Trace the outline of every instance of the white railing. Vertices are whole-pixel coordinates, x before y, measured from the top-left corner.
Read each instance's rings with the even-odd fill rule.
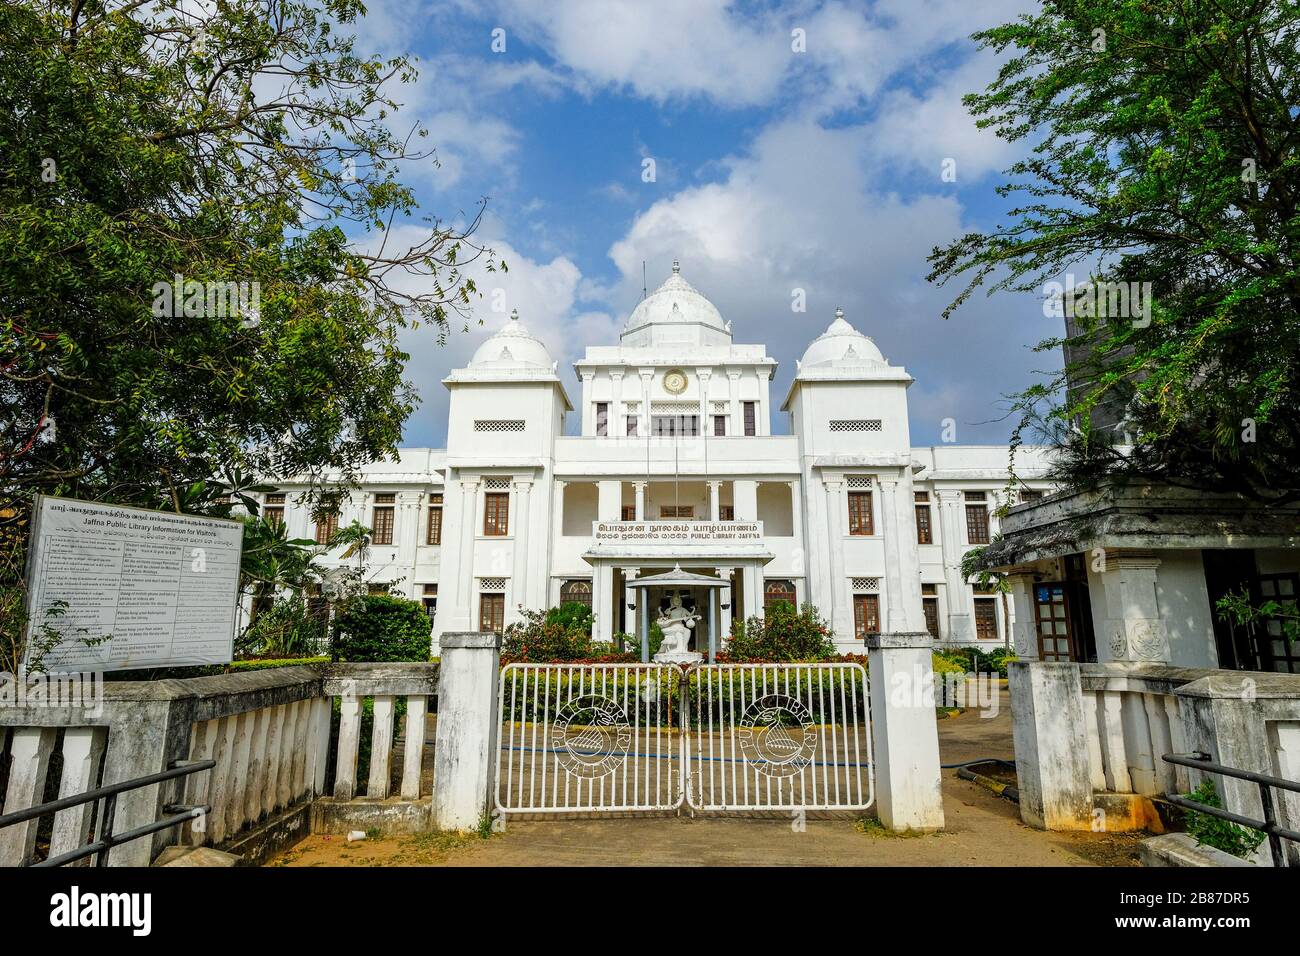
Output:
[[[1094,791],[1149,795],[1188,791],[1187,771],[1161,760],[1163,754],[1183,752],[1187,749],[1179,701],[1174,692],[1183,685],[1211,671],[1157,665],[1091,664],[1081,665],[1084,717],[1088,740],[1091,783]]]
[[[0,709],[0,769],[5,772],[0,813],[27,809],[47,799],[50,767],[61,765],[57,796],[62,797],[160,772],[180,760],[214,760],[216,765],[182,780],[156,784],[119,796],[114,826],[118,832],[159,819],[167,805],[210,806],[210,811],[187,825],[179,840],[189,845],[224,845],[274,815],[328,795],[345,802],[364,792],[365,798],[418,800],[432,789],[422,784],[429,698],[436,694],[437,663],[299,666],[185,680],[104,683],[95,708],[53,706],[37,701]],[[49,857],[86,845],[101,809],[90,802],[55,814]],[[39,819],[0,829],[0,866],[33,862]],[[110,865],[147,865],[167,842],[178,842],[175,831],[110,849]],[[357,782],[362,727],[368,702],[373,718],[367,779],[363,789]],[[403,705],[406,715],[399,739],[396,715]],[[400,746],[400,774],[392,777]]]

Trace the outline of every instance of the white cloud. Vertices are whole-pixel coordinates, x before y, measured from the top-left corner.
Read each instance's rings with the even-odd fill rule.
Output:
[[[716,303],[732,324],[736,341],[764,343],[781,363],[773,393],[782,397],[805,346],[830,323],[835,306],[842,306],[857,329],[873,337],[892,363],[907,366],[915,376],[913,427],[917,441],[932,440],[943,417],[957,420],[962,441],[1004,441],[1009,426],[996,422],[1001,396],[1025,386],[1035,361],[1026,348],[1047,334],[1037,301],[1004,296],[991,302],[979,297],[946,323],[939,316],[951,292],[925,283],[927,253],[967,230],[959,203],[952,195],[926,194],[905,198],[876,188],[872,174],[873,132],[864,126],[828,130],[815,123],[790,121],[766,129],[746,154],[730,159],[724,181],[684,190],[644,211],[609,251],[622,279],[606,292],[621,314],[635,303],[641,284],[641,260],[649,261],[652,289],[675,256],[681,259],[683,275]],[[807,313],[793,313],[790,306],[795,288],[806,292]]]

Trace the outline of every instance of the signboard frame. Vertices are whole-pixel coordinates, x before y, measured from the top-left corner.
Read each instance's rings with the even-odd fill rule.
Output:
[[[109,628],[111,638],[103,642],[109,653],[103,654],[86,647],[80,654],[71,650],[68,641],[86,641],[73,635],[65,635],[64,642],[51,650],[50,657],[61,660],[57,666],[45,665],[54,672],[97,672],[159,667],[200,666],[229,663],[233,658],[233,645],[240,618],[239,570],[242,562],[243,524],[239,519],[186,514],[142,507],[39,494],[34,495],[25,577],[27,619],[23,666],[28,666],[34,638],[44,621],[43,609],[54,602],[47,601],[42,572],[48,572],[47,531],[42,521],[49,503],[64,503],[89,512],[100,512],[108,517],[126,520],[133,514],[163,517],[172,528],[189,524],[193,528],[226,525],[235,536],[229,591],[223,590],[231,610],[231,623],[219,646],[211,639],[202,645],[220,652],[178,656],[175,652],[177,626],[176,611],[181,605],[180,583],[184,577],[184,567],[179,568],[177,593],[168,634],[170,652],[166,656],[148,655],[137,657],[130,654],[114,656],[114,650],[120,650],[116,626]],[[181,556],[181,566],[187,561],[203,561],[206,574],[207,552],[194,557],[194,548]],[[105,597],[114,601],[115,614],[121,602],[121,579],[118,588]],[[153,542],[154,547],[179,546],[184,551],[192,542]],[[229,553],[230,545],[225,543],[219,551]],[[127,558],[124,545],[122,559]]]

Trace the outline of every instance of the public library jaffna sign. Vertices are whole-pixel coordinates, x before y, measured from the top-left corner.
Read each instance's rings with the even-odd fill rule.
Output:
[[[676,544],[736,542],[758,542],[763,538],[762,522],[754,521],[620,521],[616,522],[594,522],[593,537],[597,543],[653,543]]]

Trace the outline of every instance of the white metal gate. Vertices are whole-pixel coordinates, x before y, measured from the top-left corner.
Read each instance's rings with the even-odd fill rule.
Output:
[[[536,813],[673,810],[680,806],[684,796],[680,699],[683,674],[676,666],[664,664],[519,664],[509,664],[501,670],[499,743],[495,805],[503,813]]]
[[[805,664],[700,664],[689,671],[688,803],[694,809],[711,811],[867,809],[875,799],[866,670],[857,663],[813,663]]]
[[[505,814],[676,810],[684,804],[701,811],[867,809],[875,799],[867,675],[862,665],[850,663],[768,664],[703,664],[684,669],[668,664],[517,664],[502,668],[495,807]]]

